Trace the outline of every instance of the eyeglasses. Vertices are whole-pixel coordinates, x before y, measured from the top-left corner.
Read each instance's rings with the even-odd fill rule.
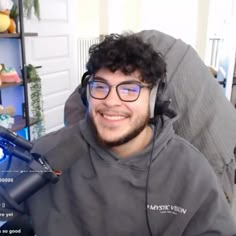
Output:
[[[107,83],[102,81],[94,80],[89,82],[88,83],[90,96],[94,98],[95,99],[103,100],[103,99],[107,98],[110,92],[112,87],[116,88],[116,90],[117,94],[120,99],[121,100],[127,102],[132,102],[137,100],[140,94],[141,89],[144,88],[151,88],[151,86],[149,85],[143,85],[136,81],[125,81],[120,83],[116,85],[110,85]]]

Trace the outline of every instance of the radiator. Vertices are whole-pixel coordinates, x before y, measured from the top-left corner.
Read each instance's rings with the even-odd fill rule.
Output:
[[[83,74],[86,70],[86,65],[88,58],[88,52],[91,45],[99,43],[101,41],[102,37],[100,36],[101,37],[85,38],[78,38],[78,71],[79,81],[80,81]]]
[[[220,57],[219,52],[220,48],[221,44],[220,46],[222,39],[220,38],[216,38],[217,37],[213,38],[210,38],[211,50],[210,65],[215,68],[218,68],[219,64],[219,58],[220,60],[219,55]]]

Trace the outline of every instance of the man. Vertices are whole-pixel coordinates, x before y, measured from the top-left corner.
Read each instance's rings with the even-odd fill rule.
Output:
[[[161,95],[165,82],[166,64],[161,55],[135,35],[108,35],[103,42],[90,48],[90,59],[87,64],[87,72],[83,78],[82,85],[80,92],[84,103],[87,107],[87,114],[84,120],[75,125],[66,127],[37,141],[32,151],[45,156],[55,169],[62,168],[62,174],[58,183],[46,185],[25,202],[26,208],[32,219],[35,231],[38,236],[85,235],[139,236],[150,235],[192,235],[236,235],[236,227],[223,193],[217,182],[215,174],[202,154],[185,140],[175,135],[172,127],[177,118],[168,119],[165,114],[173,117],[174,113],[168,110],[168,102],[162,102]],[[150,101],[156,100],[154,104]]]

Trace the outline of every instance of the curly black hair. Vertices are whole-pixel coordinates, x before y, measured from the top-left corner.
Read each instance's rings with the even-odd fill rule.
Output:
[[[106,36],[104,40],[101,43],[91,46],[89,50],[89,55],[90,57],[86,65],[89,74],[94,75],[99,69],[104,68],[108,69],[113,72],[118,70],[122,71],[125,75],[129,75],[138,70],[142,76],[141,80],[153,86],[156,85],[157,81],[161,78],[165,77],[166,73],[166,64],[161,53],[155,51],[150,44],[143,42],[141,38],[134,34],[111,34]]]

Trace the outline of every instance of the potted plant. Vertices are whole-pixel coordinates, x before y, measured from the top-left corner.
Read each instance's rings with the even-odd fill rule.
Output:
[[[10,26],[8,28],[8,32],[11,33],[16,33],[16,21],[18,14],[18,8],[16,3],[14,3],[10,11],[10,16],[9,14],[10,20]]]
[[[30,106],[33,117],[36,121],[36,124],[33,125],[32,130],[32,139],[36,139],[40,137],[45,133],[45,129],[43,123],[44,119],[43,114],[42,93],[41,88],[41,79],[37,72],[37,67],[34,66],[30,64],[26,66],[27,73],[27,77],[30,83]]]
[[[40,7],[39,0],[23,0],[23,5],[25,13],[28,19],[30,19],[32,17],[33,11],[34,9],[34,15],[38,18],[36,19],[40,20]]]

